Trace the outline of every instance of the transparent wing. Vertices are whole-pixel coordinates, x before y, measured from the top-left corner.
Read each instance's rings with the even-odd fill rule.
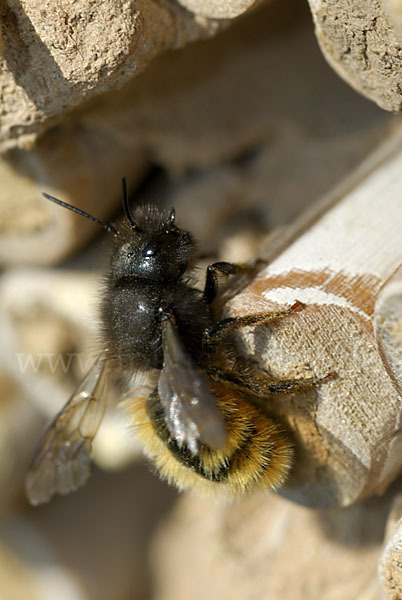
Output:
[[[66,494],[83,485],[89,477],[92,447],[92,442],[97,432],[104,414],[106,404],[105,383],[105,362],[103,358],[99,358],[85,377],[64,407],[56,416],[47,429],[33,458],[26,479],[26,490],[29,502],[34,505],[49,501],[55,493]]]
[[[179,444],[186,444],[194,455],[198,450],[198,442],[202,443],[213,449],[219,449],[223,447],[226,441],[226,430],[224,420],[217,406],[214,396],[209,389],[207,380],[191,359],[180,341],[173,317],[169,316],[162,324],[162,338],[164,358],[164,362],[158,384],[158,393],[165,412],[165,421],[170,432]]]

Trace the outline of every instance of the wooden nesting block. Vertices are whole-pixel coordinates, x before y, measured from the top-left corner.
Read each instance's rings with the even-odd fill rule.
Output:
[[[337,80],[323,62],[312,35],[308,16],[302,3],[288,1],[268,3],[215,39],[160,57],[128,85],[87,104],[80,110],[70,111],[64,120],[41,137],[30,151],[15,151],[0,161],[0,266],[52,264],[65,258],[101,230],[92,223],[43,199],[41,193],[45,191],[106,221],[121,207],[120,180],[127,175],[130,192],[134,192],[149,168],[150,161],[161,166],[172,174],[170,190],[166,187],[152,196],[152,202],[165,198],[182,215],[182,206],[196,205],[201,217],[190,220],[190,229],[204,243],[209,236],[209,249],[216,250],[216,231],[211,231],[211,215],[218,221],[221,237],[235,213],[250,209],[257,215],[264,213],[262,229],[291,218],[316,195],[327,189],[364,156],[378,139],[389,117],[361,100]],[[60,97],[65,111],[69,105],[69,93],[62,93],[49,73],[56,110]],[[49,126],[50,122],[43,113],[40,126],[29,120],[29,134],[35,137],[38,129]],[[261,206],[268,187],[271,197],[280,199],[267,210]],[[117,13],[116,20],[108,21],[107,38],[113,38],[114,27],[123,26]],[[287,73],[286,77],[274,83],[271,77],[261,78],[264,71]],[[11,91],[4,101],[17,110],[18,101]],[[16,127],[14,114],[12,134],[24,138],[26,130]],[[293,202],[294,191],[302,188],[297,207]],[[320,111],[315,110],[316,90],[320,90]],[[284,170],[291,174],[284,183],[279,174]],[[86,87],[75,86],[74,93],[82,95]],[[304,91],[298,96],[297,109],[294,102],[295,89]],[[5,114],[0,126],[6,129],[9,117]],[[49,24],[48,39],[58,24]],[[66,58],[60,50],[54,50],[58,59]],[[74,59],[68,68],[78,69]],[[112,9],[108,3],[98,11]],[[110,72],[108,86],[115,81]],[[117,38],[110,49],[116,50]],[[18,138],[9,138],[13,146]],[[331,120],[321,118],[331,113]],[[208,228],[198,228],[205,222]]]
[[[207,18],[228,19],[237,17],[246,11],[261,3],[262,0],[233,0],[229,2],[226,0],[209,0],[205,1],[195,0],[179,0],[179,4],[183,6],[190,11],[196,14]]]
[[[387,110],[400,112],[402,108],[401,80],[402,76],[402,52],[401,48],[402,24],[400,0],[324,0],[309,0],[316,29],[317,38],[324,56],[337,73],[355,89]]]
[[[402,595],[402,492],[395,498],[387,524],[386,539],[379,566],[379,578],[382,595],[383,600],[398,600]]]
[[[205,18],[201,21],[177,3],[164,0],[156,2],[108,0],[98,3],[89,3],[85,0],[65,0],[56,4],[49,0],[26,0],[22,2],[2,2],[0,13],[0,87],[2,91],[2,116],[0,124],[0,152],[17,147],[32,147],[37,136],[66,111],[100,94],[123,84],[144,69],[153,57],[167,49],[182,46],[195,39],[204,38],[220,29],[220,25]]]
[[[385,366],[390,377],[401,394],[402,390],[402,267],[400,267],[387,281],[381,290],[375,305],[375,311],[374,326],[378,348],[380,352]]]
[[[377,563],[380,551],[385,517],[389,504],[387,497],[373,499],[343,510],[312,511],[272,494],[264,497],[255,496],[235,505],[212,504],[189,495],[182,498],[177,507],[170,515],[153,544],[152,566],[155,573],[155,600],[202,600],[206,598],[228,598],[238,600],[263,598],[273,600],[380,600],[377,578]],[[391,600],[400,599],[400,594]]]
[[[307,225],[303,225],[304,233],[280,253],[243,292],[229,303],[231,315],[248,314],[288,307],[299,301],[306,305],[304,309],[268,326],[261,326],[244,335],[247,349],[274,377],[284,379],[335,374],[313,390],[297,395],[270,396],[265,407],[280,417],[293,432],[296,442],[296,457],[293,473],[283,491],[284,495],[310,506],[346,506],[374,493],[382,493],[400,471],[402,464],[402,439],[400,425],[402,404],[400,390],[400,340],[384,346],[384,339],[378,343],[379,322],[386,323],[387,309],[394,323],[401,323],[401,299],[392,302],[393,312],[379,299],[376,310],[381,312],[380,322],[375,309],[381,289],[391,280],[402,263],[402,139],[400,132],[360,169],[355,178],[335,194]]]

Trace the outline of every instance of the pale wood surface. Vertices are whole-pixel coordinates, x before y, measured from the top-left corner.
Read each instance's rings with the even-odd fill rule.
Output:
[[[275,377],[323,376],[332,371],[337,377],[323,383],[315,392],[292,397],[275,397],[269,400],[268,408],[282,417],[293,431],[297,441],[297,457],[293,476],[282,493],[308,505],[334,506],[347,505],[373,493],[381,493],[398,473],[402,467],[401,396],[386,368],[377,347],[373,324],[375,302],[382,287],[402,263],[401,231],[402,227],[402,138],[399,132],[366,165],[366,172],[361,168],[353,185],[350,180],[344,196],[334,200],[333,205],[309,228],[303,225],[304,233],[269,264],[247,288],[230,303],[231,314],[248,314],[291,306],[297,300],[306,304],[306,308],[275,325],[259,328],[245,336],[248,349]]]

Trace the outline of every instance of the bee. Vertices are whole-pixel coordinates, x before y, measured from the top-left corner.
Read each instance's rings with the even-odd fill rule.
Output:
[[[112,377],[131,378],[138,370],[158,375],[150,394],[134,389],[126,395],[127,411],[148,456],[162,477],[182,490],[193,489],[204,495],[220,490],[227,496],[237,496],[256,489],[276,489],[285,481],[293,462],[293,443],[283,427],[265,411],[260,401],[267,403],[272,394],[295,393],[320,384],[325,378],[277,380],[253,361],[239,356],[232,339],[239,329],[273,322],[305,307],[300,301],[283,310],[221,319],[216,305],[220,274],[233,275],[249,270],[246,265],[218,262],[207,267],[204,290],[195,289],[191,276],[197,255],[196,244],[191,234],[177,226],[174,208],[165,214],[152,205],[141,205],[132,210],[129,204],[126,182],[123,178],[123,218],[114,224],[108,224],[81,210],[46,194],[46,198],[93,221],[111,234],[113,244],[100,302],[100,355],[69,400],[47,429],[31,462],[26,481],[27,498],[34,505],[48,501],[55,493],[66,494],[83,485],[89,476],[93,440],[100,426],[106,405],[106,382]]]

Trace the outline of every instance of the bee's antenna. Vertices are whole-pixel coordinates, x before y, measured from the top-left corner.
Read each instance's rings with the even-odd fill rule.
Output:
[[[138,232],[143,232],[134,221],[130,210],[128,197],[126,177],[122,177],[122,196],[123,208],[125,215],[127,219],[130,224],[131,229]]]
[[[41,194],[47,199],[82,216],[83,216],[101,226],[106,230],[116,236],[119,235],[118,231],[111,225],[107,224],[95,217],[84,211],[73,206],[50,195],[46,193]]]

